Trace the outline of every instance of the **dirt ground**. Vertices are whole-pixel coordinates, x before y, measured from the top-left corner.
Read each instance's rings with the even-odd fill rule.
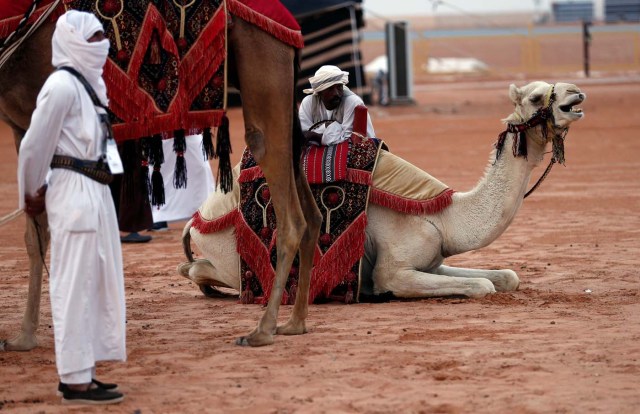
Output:
[[[56,376],[48,288],[45,276],[39,336],[40,346],[28,353],[0,353],[0,411],[22,413],[104,412],[125,413],[469,413],[638,413],[640,409],[640,288],[637,270],[640,266],[640,139],[640,119],[633,113],[640,97],[639,77],[574,80],[589,97],[582,106],[587,116],[571,128],[566,141],[566,167],[556,166],[537,192],[527,199],[510,228],[490,247],[449,259],[448,264],[470,267],[515,269],[521,278],[520,290],[475,300],[449,298],[348,305],[336,303],[310,306],[307,335],[277,338],[273,346],[255,349],[234,346],[235,338],[252,330],[263,310],[259,305],[239,305],[232,299],[206,299],[192,283],[176,275],[175,266],[184,260],[180,240],[183,223],[171,223],[169,232],[154,234],[150,244],[123,245],[128,317],[128,362],[100,364],[100,379],[118,382],[127,397],[121,405],[103,408],[65,407],[55,395]],[[415,89],[416,106],[371,108],[376,131],[395,152],[461,192],[470,189],[482,175],[501,125],[500,120],[512,110],[507,98],[508,81],[496,81],[419,85]],[[19,329],[27,293],[27,259],[23,245],[24,218],[19,218],[0,230],[0,338],[12,337]],[[3,126],[0,132],[0,216],[16,209],[16,157],[9,131]],[[242,150],[241,111],[230,111],[236,162]],[[279,318],[285,322],[292,308],[284,305]]]

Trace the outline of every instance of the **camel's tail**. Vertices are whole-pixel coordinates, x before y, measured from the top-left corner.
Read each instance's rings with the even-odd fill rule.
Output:
[[[190,230],[192,226],[193,219],[190,219],[186,224],[183,230],[182,235],[182,240],[183,250],[187,259],[190,263],[194,262],[193,253],[191,249],[191,241]]]

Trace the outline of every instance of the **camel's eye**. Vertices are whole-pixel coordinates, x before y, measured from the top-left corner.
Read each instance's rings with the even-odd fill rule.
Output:
[[[534,104],[540,104],[542,101],[543,96],[541,94],[537,94],[529,97],[530,102]]]

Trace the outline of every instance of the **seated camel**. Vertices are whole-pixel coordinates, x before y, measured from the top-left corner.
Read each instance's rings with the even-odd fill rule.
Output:
[[[582,110],[576,107],[587,98],[576,85],[565,83],[550,84],[538,81],[519,88],[511,84],[508,94],[516,109],[504,121],[508,127],[499,137],[485,173],[476,186],[468,192],[452,192],[449,205],[437,211],[420,214],[409,214],[372,202],[368,206],[363,260],[361,268],[362,287],[369,284],[370,294],[377,295],[390,293],[399,298],[421,298],[457,295],[473,298],[479,298],[497,291],[511,291],[518,288],[519,277],[512,269],[490,270],[459,268],[443,265],[447,257],[487,246],[501,235],[508,227],[522,203],[532,171],[542,162],[548,145],[553,145],[553,162],[563,162],[563,140],[571,123],[583,117]],[[230,225],[214,232],[202,232],[194,226],[195,217],[186,224],[183,233],[183,244],[189,261],[178,266],[178,272],[198,285],[206,295],[215,295],[217,286],[241,290],[240,258],[235,228]],[[225,205],[230,209],[238,209],[238,194],[212,194],[196,214],[206,215],[212,204]],[[194,260],[191,251],[190,240],[193,240],[205,258]]]

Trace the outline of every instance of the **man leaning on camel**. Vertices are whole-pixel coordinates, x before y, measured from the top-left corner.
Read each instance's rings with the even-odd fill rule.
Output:
[[[323,145],[334,145],[346,140],[351,136],[357,107],[364,104],[361,98],[347,87],[348,81],[348,73],[335,66],[325,65],[318,69],[313,77],[309,79],[311,87],[303,91],[310,96],[305,97],[301,103],[299,110],[299,116],[304,136],[308,142]],[[370,117],[367,113],[367,123],[366,136],[371,137],[376,137]]]

